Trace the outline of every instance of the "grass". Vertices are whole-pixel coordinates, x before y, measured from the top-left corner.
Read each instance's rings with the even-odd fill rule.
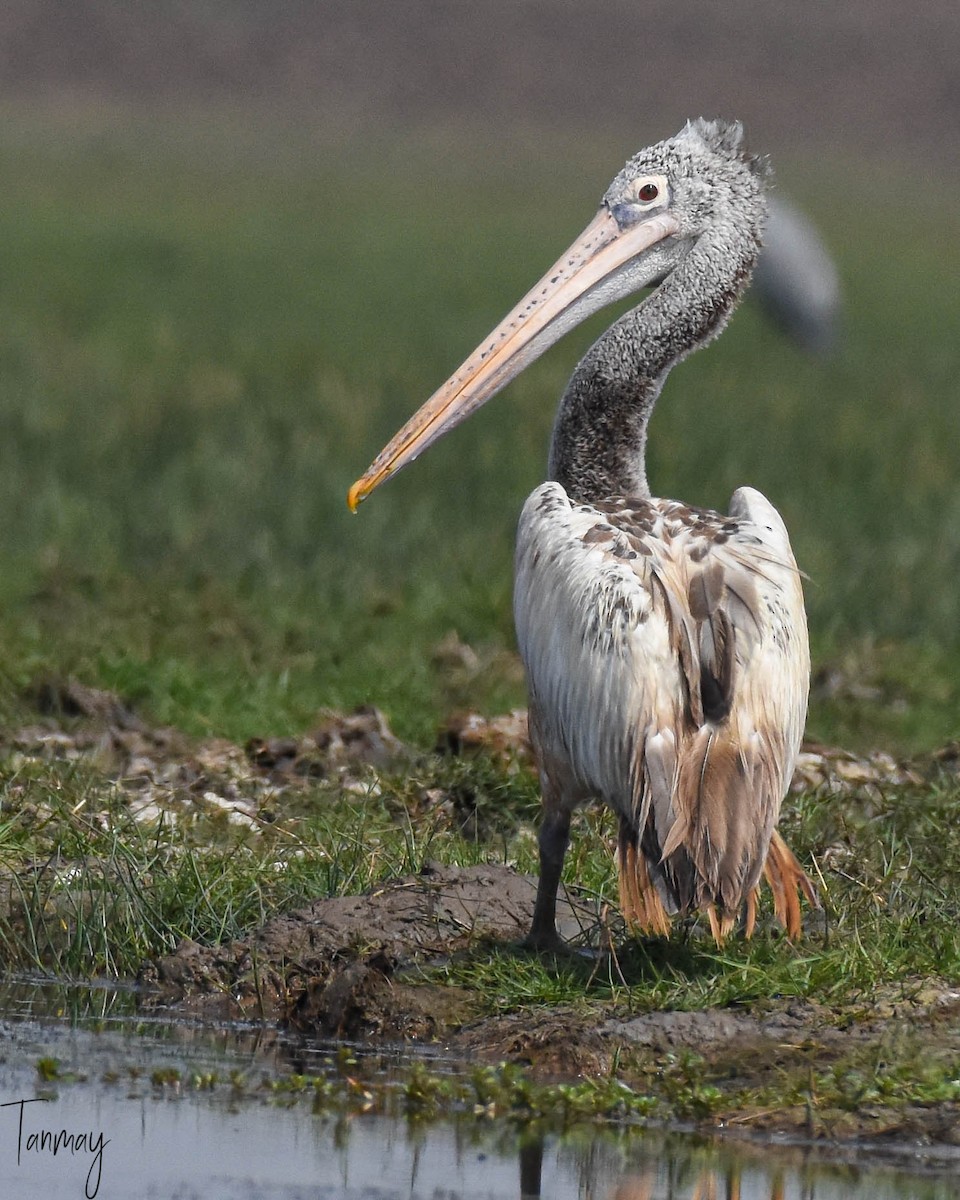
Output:
[[[261,806],[259,820],[233,825],[221,810],[181,819],[167,811],[159,820],[141,821],[129,794],[86,766],[14,770],[0,786],[0,875],[6,919],[0,923],[0,953],[8,970],[39,971],[73,979],[95,976],[132,977],[146,960],[173,951],[183,938],[213,945],[243,936],[277,912],[293,910],[321,897],[358,893],[388,879],[418,872],[427,859],[465,864],[484,860],[489,850],[459,832],[458,822],[426,810],[418,817],[408,814],[401,797],[413,793],[409,779],[401,791],[378,796],[374,780],[360,801],[325,787],[291,806],[289,797]],[[445,786],[455,791],[462,769],[456,765],[419,779],[419,788]],[[477,798],[478,779],[470,780]]]
[[[212,119],[144,121],[7,113],[0,148],[7,183],[0,227],[0,647],[10,695],[41,669],[66,670],[133,696],[151,715],[194,731],[217,730],[235,737],[300,728],[318,706],[376,700],[402,734],[425,742],[450,700],[429,651],[451,628],[473,646],[509,649],[511,536],[522,498],[541,477],[553,405],[575,358],[608,317],[569,338],[502,397],[351,517],[344,491],[396,426],[445,376],[588,218],[610,171],[629,147],[596,145],[586,154],[545,138],[538,155],[464,160],[453,137],[350,145],[319,142],[298,129],[253,129]],[[960,514],[953,449],[960,433],[949,331],[958,325],[956,213],[946,186],[925,188],[911,229],[875,199],[877,176],[867,168],[837,179],[826,206],[802,163],[782,165],[783,186],[809,205],[838,256],[848,295],[844,349],[831,363],[807,361],[746,304],[722,340],[678,369],[653,420],[650,473],[657,490],[719,507],[741,481],[761,486],[783,510],[805,570],[816,668],[877,683],[836,703],[816,693],[809,723],[814,736],[903,749],[933,746],[958,730]],[[490,712],[524,699],[517,674],[491,672],[471,690],[470,703]]]
[[[586,221],[611,171],[632,146],[594,146],[586,155],[547,137],[536,156],[464,159],[453,136],[349,146],[292,129],[243,128],[222,118],[140,120],[7,112],[0,137],[5,194],[0,226],[0,722],[7,729],[36,719],[26,695],[40,676],[70,676],[120,694],[151,722],[235,740],[305,730],[319,709],[377,703],[399,735],[424,749],[451,708],[499,712],[525,701],[511,640],[510,567],[514,521],[524,496],[541,477],[554,400],[579,353],[603,322],[571,337],[489,408],[350,517],[345,489],[398,425],[473,346]],[[829,164],[784,164],[782,184],[822,222],[846,280],[846,338],[835,360],[814,363],[781,339],[748,301],[718,345],[677,369],[653,422],[649,471],[656,490],[719,507],[742,481],[761,487],[783,511],[805,570],[815,675],[808,733],[819,740],[913,755],[956,737],[960,726],[960,505],[955,452],[960,436],[952,331],[959,327],[957,217],[950,190],[930,181],[907,228],[900,206],[877,204],[878,171],[836,172],[824,199]],[[7,968],[124,976],[186,936],[206,943],[240,936],[276,912],[414,871],[427,856],[464,864],[491,858],[534,870],[534,784],[489,764],[444,765],[430,758],[361,799],[319,787],[281,817],[241,831],[210,820],[144,826],[116,782],[94,764],[26,763],[7,751],[0,762],[0,866],[11,919],[0,926],[0,945]],[[478,947],[434,976],[474,990],[494,1013],[568,1003],[591,1010],[760,1006],[782,996],[810,997],[849,1013],[884,994],[960,978],[955,777],[932,774],[929,787],[798,797],[785,820],[789,840],[828,880],[824,925],[794,950],[767,936],[716,953],[697,929],[679,930],[669,945],[629,943],[604,971]],[[568,875],[602,898],[614,895],[603,817],[586,814],[569,856]],[[474,804],[476,837],[422,808],[430,786]],[[473,667],[452,666],[441,646],[452,630],[477,653]]]
[[[885,987],[905,999],[923,988],[923,981],[960,979],[960,905],[954,885],[954,856],[960,848],[951,828],[960,791],[954,781],[943,781],[919,792],[896,788],[887,794],[859,800],[807,794],[799,798],[781,827],[804,861],[817,863],[827,883],[822,919],[810,923],[803,942],[791,950],[776,937],[764,936],[747,943],[736,939],[717,951],[701,924],[675,930],[669,942],[627,942],[599,972],[594,961],[554,961],[479,948],[474,956],[447,964],[441,971],[448,982],[477,989],[499,1013],[515,1011],[527,1004],[618,1004],[633,1012],[733,1007],[752,1011],[775,997],[804,997],[841,1008],[868,1011]],[[615,903],[615,886],[604,850],[612,830],[604,840],[581,830],[568,871],[570,879],[585,880],[606,902]]]
[[[171,952],[183,937],[211,945],[241,937],[279,911],[288,911],[320,897],[361,892],[381,882],[418,872],[428,858],[448,863],[507,862],[523,872],[536,872],[536,787],[532,777],[490,764],[428,757],[398,775],[371,775],[359,796],[323,782],[298,793],[258,793],[255,817],[235,826],[220,810],[199,808],[141,820],[137,794],[81,760],[72,764],[12,763],[0,789],[0,866],[10,919],[0,928],[0,948],[8,967],[80,978],[91,975],[132,976],[146,959]],[[558,962],[483,944],[431,971],[430,978],[473,990],[486,1013],[501,1015],[540,1005],[620,1006],[632,1011],[761,1005],[772,996],[808,997],[830,1006],[866,1005],[885,986],[914,992],[924,979],[960,979],[960,894],[952,884],[960,843],[953,819],[960,787],[944,774],[922,788],[871,789],[843,798],[810,792],[793,800],[781,828],[804,861],[814,862],[826,881],[824,912],[795,950],[768,935],[715,950],[702,924],[680,926],[668,942],[627,941],[603,966],[576,957]],[[616,884],[609,851],[614,830],[608,813],[589,809],[580,814],[566,865],[567,877],[602,904],[616,905]]]
[[[514,1068],[480,1069],[460,1078],[413,1065],[388,1084],[291,1081],[324,1111],[391,1112],[427,1121],[465,1106],[518,1123],[560,1130],[585,1119],[727,1121],[776,1125],[834,1136],[924,1125],[933,1110],[960,1102],[960,1045],[949,1014],[913,1026],[912,1014],[934,1010],[960,977],[959,892],[954,885],[960,838],[953,816],[960,796],[956,779],[933,776],[928,787],[865,790],[842,799],[812,792],[797,798],[782,826],[803,861],[817,863],[828,883],[824,913],[793,948],[765,926],[750,943],[735,939],[718,952],[704,923],[685,923],[667,940],[627,940],[615,933],[616,953],[603,959],[543,958],[510,946],[479,941],[438,965],[422,968],[419,983],[447,985],[471,997],[472,1018],[561,1019],[568,1030],[655,1011],[723,1010],[772,1017],[796,1000],[814,1005],[815,1018],[782,1042],[772,1063],[754,1069],[729,1054],[624,1050],[605,1073],[573,1087],[540,1081]],[[458,864],[498,861],[528,872],[536,869],[533,778],[494,765],[426,757],[399,775],[369,774],[361,794],[319,782],[292,793],[262,794],[257,819],[236,826],[217,811],[142,822],[132,792],[83,760],[74,765],[14,763],[0,791],[0,871],[5,919],[0,925],[0,950],[8,970],[79,979],[101,976],[130,978],[144,961],[171,952],[182,938],[212,945],[244,937],[268,918],[325,896],[352,894],[419,870],[429,859]],[[616,885],[609,849],[613,827],[604,812],[581,813],[567,865],[567,874],[602,904],[615,905]],[[837,1047],[821,1041],[824,1031],[854,1028],[861,1023],[880,1031]],[[289,1093],[283,1080],[271,1085],[280,1099]]]

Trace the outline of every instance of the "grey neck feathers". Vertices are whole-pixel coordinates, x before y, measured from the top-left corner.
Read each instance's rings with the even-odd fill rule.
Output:
[[[705,232],[663,283],[641,304],[613,323],[580,361],[562,397],[554,427],[549,458],[549,478],[560,483],[575,502],[590,502],[620,496],[650,496],[645,470],[646,433],[650,416],[670,367],[721,332],[747,283],[760,246],[755,234],[745,231],[733,242],[721,242]]]

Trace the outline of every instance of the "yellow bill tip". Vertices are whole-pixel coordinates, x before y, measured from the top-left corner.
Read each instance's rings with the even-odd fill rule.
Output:
[[[368,489],[363,484],[363,480],[358,480],[350,487],[347,498],[347,503],[351,512],[356,513],[359,505],[365,498],[368,493]]]

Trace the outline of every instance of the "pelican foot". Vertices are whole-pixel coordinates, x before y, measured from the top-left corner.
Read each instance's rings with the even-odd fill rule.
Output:
[[[570,953],[571,949],[560,936],[555,927],[551,928],[538,928],[533,926],[521,944],[522,948],[539,953],[546,953],[561,954]]]

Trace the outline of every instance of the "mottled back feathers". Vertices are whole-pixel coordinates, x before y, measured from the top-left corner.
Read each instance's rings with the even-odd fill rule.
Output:
[[[532,494],[521,517],[517,548],[515,610],[520,650],[528,671],[533,735],[567,807],[596,795],[621,814],[621,862],[642,860],[667,912],[712,905],[727,922],[758,882],[803,728],[809,667],[800,581],[781,519],[758,491],[739,489],[728,516],[663,500],[636,498],[587,504],[573,504],[559,485],[547,483]]]

